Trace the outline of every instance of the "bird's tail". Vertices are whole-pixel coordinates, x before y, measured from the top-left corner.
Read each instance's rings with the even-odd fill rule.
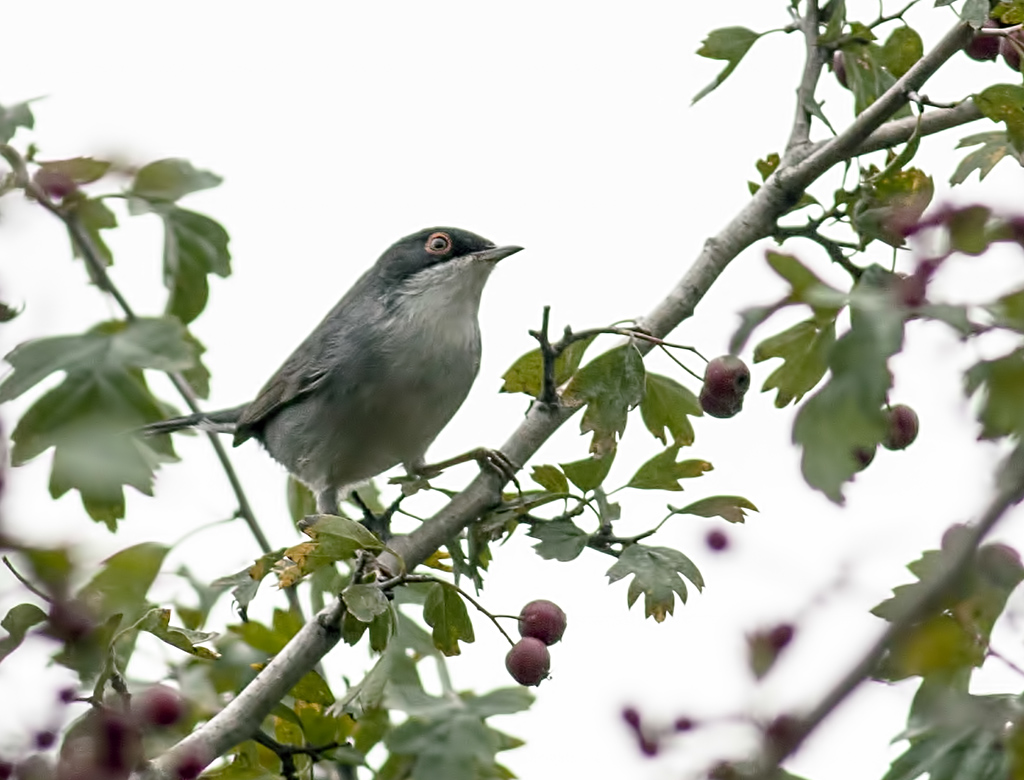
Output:
[[[203,431],[221,433],[234,433],[237,421],[248,404],[244,404],[236,407],[210,412],[202,412],[173,418],[149,424],[139,429],[144,435],[154,435],[174,432],[191,428],[195,428]]]

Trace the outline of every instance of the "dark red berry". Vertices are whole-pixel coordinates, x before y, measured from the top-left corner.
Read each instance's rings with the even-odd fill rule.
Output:
[[[718,551],[723,551],[728,547],[729,543],[727,535],[723,532],[719,530],[713,530],[708,533],[706,537],[706,544],[711,550]]]
[[[524,637],[511,648],[506,657],[505,664],[508,671],[514,679],[522,685],[531,686],[539,685],[543,680],[547,678],[550,667],[550,656],[547,646],[541,640],[531,637]]]
[[[6,761],[0,760],[0,780],[8,780],[13,775],[14,767],[13,763]]]
[[[53,730],[45,730],[40,732],[36,733],[34,740],[37,749],[42,750],[48,750],[56,743],[57,735]]]
[[[179,758],[175,765],[175,772],[179,780],[194,780],[198,777],[209,762],[203,756],[199,751],[194,751]]]
[[[679,717],[673,722],[673,727],[676,732],[687,732],[693,729],[696,725],[693,720],[687,717]]]
[[[623,719],[630,727],[636,731],[639,731],[641,723],[641,719],[639,711],[634,707],[628,706],[623,708],[621,715]]]
[[[888,431],[882,443],[888,450],[902,450],[909,446],[917,437],[919,430],[919,422],[917,414],[908,406],[898,403],[890,408],[887,414]]]
[[[133,712],[137,713],[145,725],[160,727],[168,727],[178,722],[184,717],[185,711],[184,703],[178,692],[166,686],[156,685],[147,689],[134,698],[132,705]]]
[[[74,702],[77,698],[77,692],[75,688],[70,687],[59,690],[58,698],[61,703],[68,704]]]
[[[795,717],[788,715],[779,715],[765,728],[765,737],[772,745],[775,751],[781,754],[785,754],[792,750],[799,737],[799,722]]]
[[[750,373],[746,365],[736,356],[726,355],[712,359],[706,367],[704,381],[699,398],[702,409],[709,415],[720,418],[728,418],[737,414],[742,408],[744,396],[750,386]]]
[[[964,50],[968,57],[978,61],[988,61],[995,60],[1000,50],[1000,37],[995,35],[988,35],[976,33],[969,42],[965,45]],[[983,23],[983,28],[992,29],[1004,26],[997,21],[992,19],[988,19]]]
[[[780,651],[784,648],[792,641],[795,631],[794,627],[790,624],[780,624],[771,629],[768,635],[768,641],[770,645],[776,652]]]
[[[1007,66],[1016,72],[1020,73],[1021,59],[1021,54],[1024,49],[1024,31],[1017,30],[1007,36],[1001,37],[998,47],[998,50]]]
[[[551,645],[559,641],[563,635],[567,624],[566,616],[563,610],[551,601],[541,599],[532,601],[522,608],[518,623],[519,632],[522,637],[532,637],[540,640],[547,645]]]
[[[838,82],[843,87],[849,89],[846,70],[845,58],[842,50],[836,50],[833,56],[832,67]]]
[[[856,447],[851,454],[855,461],[858,471],[863,470],[873,461],[876,453],[876,448],[862,447]]]
[[[51,636],[66,643],[74,643],[85,637],[94,627],[92,613],[80,601],[72,600],[57,600],[51,604],[48,619],[48,630]]]
[[[130,720],[127,714],[106,708],[97,714],[94,740],[97,765],[111,773],[123,773],[132,771],[142,756],[142,747],[141,734],[136,724]]]
[[[33,177],[35,184],[52,199],[60,200],[75,192],[78,188],[74,180],[63,172],[44,168],[40,168],[35,173]]]

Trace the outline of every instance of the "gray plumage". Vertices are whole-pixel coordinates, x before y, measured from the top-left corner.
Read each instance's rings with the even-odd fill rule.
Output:
[[[430,228],[406,237],[392,245],[358,281],[283,364],[251,403],[225,410],[176,418],[147,426],[147,433],[164,433],[189,427],[233,433],[235,446],[253,437],[261,441],[271,456],[316,493],[319,512],[337,512],[337,493],[401,463],[413,474],[424,464],[425,451],[466,399],[479,369],[481,349],[477,315],[483,288],[496,262],[520,250],[516,247],[498,247],[480,236],[455,228]]]

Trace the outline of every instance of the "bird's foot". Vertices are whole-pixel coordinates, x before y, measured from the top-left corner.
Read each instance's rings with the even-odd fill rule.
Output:
[[[366,504],[356,491],[351,491],[350,500],[359,507],[363,514],[363,524],[368,530],[377,535],[385,544],[391,539],[391,519],[405,497],[404,493],[399,497],[379,515],[373,512],[371,508]]]
[[[450,459],[433,464],[415,464],[410,471],[416,476],[426,479],[436,477],[446,469],[452,466],[471,461],[476,461],[482,469],[489,469],[496,473],[504,482],[511,482],[521,491],[516,475],[518,468],[511,459],[499,450],[480,447]]]

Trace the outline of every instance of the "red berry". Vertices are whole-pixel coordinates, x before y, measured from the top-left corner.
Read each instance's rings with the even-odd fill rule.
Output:
[[[909,446],[917,437],[919,430],[919,422],[917,414],[909,406],[898,404],[889,409],[887,414],[888,430],[882,443],[888,450],[902,450]]]
[[[8,780],[13,775],[14,765],[7,761],[0,760],[0,780]]]
[[[639,711],[634,707],[628,706],[623,709],[621,714],[623,719],[630,727],[636,731],[639,731],[641,723],[641,719]]]
[[[563,635],[567,624],[566,616],[563,610],[551,601],[541,599],[532,601],[523,608],[518,621],[519,634],[523,637],[531,637],[541,640],[546,645],[551,645],[559,641]]]
[[[94,742],[97,765],[111,773],[131,773],[143,756],[141,734],[135,723],[130,720],[128,714],[105,708],[97,714],[94,735]]]
[[[75,192],[78,188],[74,180],[64,173],[59,171],[41,168],[35,172],[33,177],[35,184],[51,198],[60,200]]]
[[[1021,54],[1024,49],[1024,32],[1017,30],[1009,35],[1001,38],[999,43],[998,50],[1007,66],[1019,74],[1021,67]]]
[[[724,532],[717,530],[713,530],[706,535],[706,544],[711,550],[718,551],[723,551],[728,547],[729,543],[728,537]]]
[[[136,696],[132,704],[132,710],[139,715],[144,724],[157,727],[168,727],[178,722],[184,717],[185,711],[184,703],[178,692],[166,686],[160,685],[154,685]]]
[[[57,737],[56,733],[51,730],[45,730],[35,734],[35,744],[38,750],[48,750],[56,743]]]
[[[856,447],[851,454],[855,461],[858,471],[864,470],[874,459],[876,452],[876,448],[862,447]]]
[[[843,87],[849,89],[844,55],[841,50],[835,50],[833,57],[832,67],[838,82]]]
[[[737,414],[742,408],[744,396],[750,385],[750,373],[746,365],[737,357],[730,355],[713,358],[706,367],[704,381],[699,398],[702,409],[709,415],[720,418],[728,418]]]
[[[511,648],[506,657],[505,664],[508,671],[514,679],[522,685],[533,686],[539,685],[543,680],[547,678],[550,667],[550,656],[547,646],[541,640],[531,637],[524,637]]]
[[[75,688],[71,687],[61,689],[58,694],[59,701],[64,704],[69,704],[73,702],[77,699],[77,692]]]
[[[48,619],[48,628],[50,635],[59,640],[68,643],[75,643],[83,638],[94,629],[92,613],[80,602],[76,600],[58,600],[51,603]]]
[[[995,60],[1000,50],[1000,36],[976,33],[964,48],[965,53],[971,58],[978,61],[988,61]],[[994,19],[988,19],[983,23],[983,28],[992,29],[1004,26]]]
[[[200,751],[194,751],[179,758],[176,763],[175,770],[177,777],[181,780],[193,780],[198,777],[209,762],[203,756]]]
[[[696,725],[693,720],[687,717],[679,717],[674,722],[673,727],[676,732],[686,732],[692,730]]]

